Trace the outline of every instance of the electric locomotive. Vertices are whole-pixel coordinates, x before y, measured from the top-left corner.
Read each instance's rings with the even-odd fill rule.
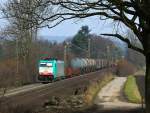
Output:
[[[65,76],[64,69],[64,61],[62,61],[55,59],[49,58],[45,58],[47,59],[43,59],[39,61],[39,69],[38,80],[44,82],[46,82],[55,80],[60,77],[64,77]]]

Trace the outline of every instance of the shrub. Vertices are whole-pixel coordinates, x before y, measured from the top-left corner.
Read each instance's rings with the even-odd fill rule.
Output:
[[[7,59],[9,60],[4,60],[0,62],[0,82],[1,80],[0,85],[1,88],[5,88],[11,86],[13,86],[14,85],[16,69],[16,63],[14,59]]]
[[[137,69],[136,68],[134,65],[129,62],[125,60],[120,60],[120,62],[119,60],[117,64],[117,68],[116,72],[118,76],[125,76],[130,75],[135,73]]]
[[[18,60],[19,64],[18,65],[18,70],[17,67],[17,59],[15,58],[9,58],[11,59],[7,59],[1,60],[0,65],[0,87],[4,88],[7,87],[14,87],[24,85],[31,83],[33,83],[35,79],[36,71],[36,65],[35,67],[36,63],[34,59],[33,61],[29,63],[31,64],[25,63],[21,60]]]

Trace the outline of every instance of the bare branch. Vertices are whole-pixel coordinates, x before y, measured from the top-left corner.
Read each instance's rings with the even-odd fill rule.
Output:
[[[124,37],[116,33],[117,34],[100,34],[106,36],[116,37],[126,43],[127,43],[128,47],[129,48],[130,48],[139,52],[143,53],[144,55],[144,50],[141,49],[137,47],[133,46],[128,38],[124,38]]]

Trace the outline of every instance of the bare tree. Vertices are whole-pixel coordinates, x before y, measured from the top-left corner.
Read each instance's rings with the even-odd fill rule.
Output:
[[[33,54],[32,53],[33,45],[32,47],[32,42],[36,40],[37,28],[37,27],[33,21],[29,21],[29,20],[33,20],[33,13],[35,10],[33,6],[34,6],[34,0],[25,0],[27,1],[19,0],[9,0],[5,5],[7,6],[1,9],[3,12],[5,19],[6,17],[9,23],[10,23],[8,27],[7,26],[5,30],[3,33],[4,35],[15,39],[16,41],[16,58],[17,56],[16,63],[17,61],[16,68],[16,75],[18,75],[16,79],[16,81],[20,81],[22,78],[22,82],[29,82],[33,81],[32,78],[31,74],[33,74],[31,68],[31,58]],[[26,72],[25,76],[20,76],[19,71],[20,71],[22,66],[26,69],[25,74]],[[22,13],[25,12],[26,12],[26,14]],[[24,8],[25,7],[27,8]],[[28,13],[29,12],[31,13]],[[33,27],[30,27],[31,26]]]
[[[150,111],[150,103],[149,99],[150,91],[150,31],[150,6],[150,1],[148,0],[36,0],[37,5],[35,5],[37,9],[43,11],[40,14],[36,13],[34,15],[36,21],[33,21],[34,24],[35,22],[39,25],[42,25],[39,27],[47,26],[50,28],[55,26],[66,20],[72,19],[75,18],[80,18],[78,19],[95,16],[99,16],[101,20],[108,20],[110,19],[114,21],[122,23],[131,30],[132,30],[142,45],[144,49],[134,46],[127,37],[125,37],[117,32],[113,34],[103,34],[103,35],[116,37],[123,41],[127,43],[129,48],[133,49],[145,55],[146,59],[146,112],[149,113]],[[25,12],[23,11],[24,14],[28,14],[30,12]]]
[[[146,59],[146,112],[149,113],[150,111],[150,103],[149,99],[150,91],[150,31],[150,13],[149,15],[150,9],[150,1],[148,0],[93,0],[95,1],[87,0],[54,0],[56,1],[50,0],[43,0],[43,6],[46,5],[45,10],[46,11],[51,9],[52,14],[45,17],[39,16],[40,17],[42,21],[51,22],[48,26],[50,28],[55,26],[66,20],[76,18],[84,18],[94,16],[99,16],[101,20],[102,18],[106,20],[110,19],[114,21],[120,22],[122,23],[131,30],[132,30],[142,45],[143,49],[133,45],[131,41],[126,37],[116,32],[115,34],[103,34],[103,35],[116,37],[123,41],[127,43],[129,48],[133,49],[145,55]]]

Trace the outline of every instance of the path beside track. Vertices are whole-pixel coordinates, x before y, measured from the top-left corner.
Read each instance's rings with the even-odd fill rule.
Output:
[[[123,92],[123,88],[125,83],[127,79],[127,77],[115,77],[115,79],[113,80],[105,86],[102,89],[98,94],[97,98],[95,100],[95,104],[99,106],[101,107],[99,108],[108,109],[130,109],[141,108],[141,104],[136,104],[127,102],[125,98],[124,97]]]

